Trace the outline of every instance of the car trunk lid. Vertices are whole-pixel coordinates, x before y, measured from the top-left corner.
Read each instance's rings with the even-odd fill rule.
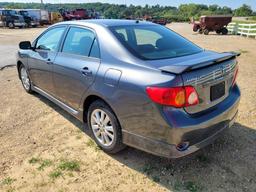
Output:
[[[216,105],[222,101],[227,97],[232,86],[232,83],[237,63],[235,57],[239,54],[233,53],[218,53],[210,51],[204,51],[197,54],[176,58],[165,60],[158,62],[154,61],[150,61],[151,63],[156,62],[154,64],[162,71],[176,74],[180,74],[183,80],[184,86],[193,86],[196,90],[198,94],[199,98],[199,104],[193,106],[185,107],[184,110],[190,114],[194,114],[203,111]]]

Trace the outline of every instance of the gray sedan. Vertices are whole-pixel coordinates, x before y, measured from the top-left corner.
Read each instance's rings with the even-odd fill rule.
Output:
[[[20,49],[18,53],[17,68],[24,89],[29,93],[37,92],[49,99],[83,122],[87,124],[96,143],[105,151],[109,153],[115,153],[121,150],[127,145],[161,156],[172,158],[180,157],[194,152],[210,143],[222,133],[224,129],[232,126],[237,113],[240,96],[240,92],[236,82],[238,67],[235,53],[220,53],[204,50],[166,27],[148,22],[129,20],[82,20],[59,23],[49,27],[32,43],[25,41],[20,43]]]

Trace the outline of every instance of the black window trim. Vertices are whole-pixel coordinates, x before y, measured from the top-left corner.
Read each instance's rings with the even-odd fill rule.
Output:
[[[80,25],[75,25],[71,24],[73,25],[68,25],[68,29],[67,29],[61,42],[61,45],[59,51],[60,53],[73,55],[78,56],[84,57],[88,58],[93,59],[101,60],[101,53],[98,39],[97,34],[94,29],[91,28],[86,26]],[[69,32],[71,28],[78,28],[88,30],[92,32],[94,34],[94,38],[91,46],[90,49],[88,56],[84,55],[81,55],[73,53],[67,53],[63,52],[63,49],[65,41],[67,37],[68,33]],[[99,54],[99,58],[95,57],[91,57],[90,54],[95,40],[96,40],[98,44]]]
[[[68,26],[69,25],[60,24],[62,25],[58,25],[50,27],[47,29],[42,33],[33,41],[32,46],[33,48],[34,46],[34,49],[38,51],[53,52],[58,53],[60,49],[61,44],[64,36],[66,33]],[[57,28],[61,28],[64,27],[64,31],[57,46],[57,47],[56,51],[48,50],[40,49],[36,49],[36,46],[39,38],[40,38],[45,34],[51,30]]]

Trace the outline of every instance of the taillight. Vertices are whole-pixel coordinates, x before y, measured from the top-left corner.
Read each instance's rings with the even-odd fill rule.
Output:
[[[236,83],[236,81],[238,73],[238,67],[237,67],[234,73],[233,79],[232,81],[232,85],[233,87]]]
[[[199,100],[198,95],[194,87],[190,86],[184,86],[182,87],[173,87],[169,88],[157,87],[148,87],[147,86],[146,91],[151,100],[162,105],[166,105],[175,107],[179,108],[184,107],[195,105],[199,103]]]

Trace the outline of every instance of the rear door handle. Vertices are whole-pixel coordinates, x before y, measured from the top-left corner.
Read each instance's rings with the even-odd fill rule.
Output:
[[[88,67],[84,67],[81,71],[84,76],[88,76],[92,75],[92,71],[91,70],[90,71]]]

